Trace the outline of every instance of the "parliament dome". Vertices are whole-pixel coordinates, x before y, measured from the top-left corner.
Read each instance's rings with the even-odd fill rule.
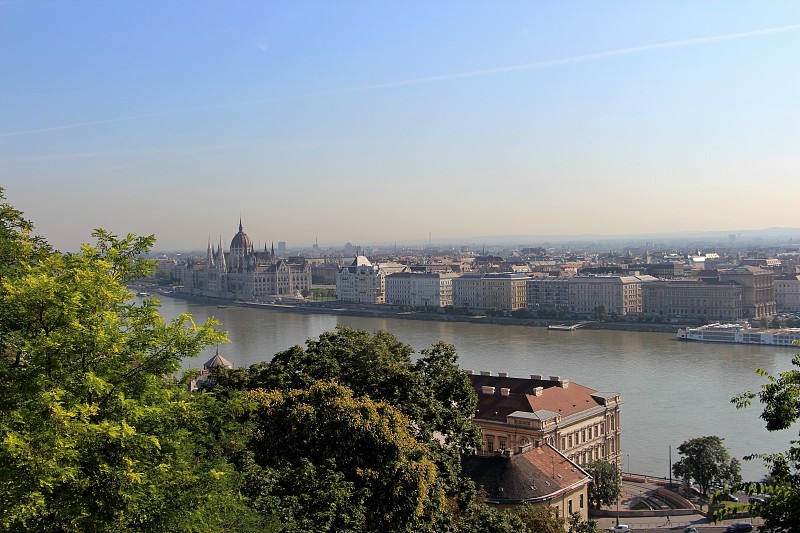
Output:
[[[243,250],[246,254],[252,252],[253,248],[252,242],[246,233],[243,232],[243,229],[241,220],[240,218],[239,231],[233,238],[230,245],[230,250]]]

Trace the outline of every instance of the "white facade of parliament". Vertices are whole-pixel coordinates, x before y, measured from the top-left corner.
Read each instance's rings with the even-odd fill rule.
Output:
[[[299,296],[311,289],[311,264],[303,258],[278,259],[273,250],[254,251],[251,239],[243,231],[241,220],[238,233],[233,237],[228,253],[224,251],[221,240],[216,250],[209,240],[206,261],[187,266],[182,292],[197,296],[251,301],[274,296]]]

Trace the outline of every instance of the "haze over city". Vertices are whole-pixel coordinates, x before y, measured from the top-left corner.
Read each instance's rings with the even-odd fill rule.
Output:
[[[34,222],[37,232],[59,249],[76,249],[97,226],[119,233],[157,234],[159,249],[200,249],[209,238],[229,240],[240,217],[253,239],[271,239],[295,245],[385,242],[499,235],[605,235],[742,230],[800,226],[800,3],[795,1],[743,2],[234,2],[9,2],[0,3],[0,182],[7,200]]]

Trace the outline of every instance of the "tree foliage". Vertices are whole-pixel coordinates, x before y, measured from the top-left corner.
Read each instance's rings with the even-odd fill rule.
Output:
[[[425,447],[413,437],[408,419],[391,406],[365,397],[357,397],[347,388],[332,382],[315,382],[307,390],[279,391],[252,390],[247,396],[256,403],[250,449],[258,466],[280,474],[271,488],[271,495],[278,498],[281,514],[291,514],[290,521],[296,523],[297,530],[417,531],[427,511],[440,505],[433,487],[436,477],[436,468]]]
[[[683,458],[673,464],[673,473],[678,477],[686,480],[693,479],[699,486],[702,494],[706,495],[711,487],[715,485],[725,485],[730,486],[741,482],[741,470],[739,461],[735,458],[731,458],[723,443],[723,439],[717,436],[707,436],[687,440],[676,449]]]
[[[593,509],[599,509],[604,505],[612,505],[617,501],[621,494],[621,474],[619,469],[616,465],[604,460],[595,460],[587,465],[586,470],[592,477],[592,481],[588,487],[588,501]]]
[[[765,519],[760,531],[771,532],[796,531],[800,520],[800,441],[794,439],[786,452],[773,454],[755,454],[745,459],[762,459],[770,470],[770,477],[763,483],[750,483],[741,487],[749,493],[767,493],[770,497],[761,502],[751,504],[751,512]],[[795,368],[780,374],[776,377],[762,370],[756,371],[767,379],[758,393],[750,391],[735,396],[732,401],[739,408],[748,407],[756,397],[763,406],[762,418],[766,423],[767,431],[776,431],[790,428],[800,417],[800,354],[796,354],[791,362]]]
[[[458,367],[456,351],[450,344],[438,343],[421,352],[416,362],[412,361],[413,349],[397,340],[392,334],[383,331],[375,333],[339,327],[336,331],[324,333],[317,339],[308,339],[305,348],[297,346],[276,354],[272,361],[237,370],[221,370],[217,373],[215,386],[209,391],[221,396],[230,396],[232,391],[261,389],[282,391],[307,390],[320,381],[333,381],[351,390],[356,397],[364,396],[374,401],[387,403],[408,418],[410,434],[426,448],[426,453],[434,462],[439,474],[436,479],[437,490],[463,507],[474,497],[474,484],[460,476],[460,453],[465,449],[477,447],[481,441],[480,429],[471,421],[478,400],[468,378]]]
[[[130,235],[121,238],[102,230],[95,231],[96,246],[83,246],[78,253],[59,254],[30,234],[32,227],[12,208],[3,203],[0,214],[0,391],[0,528],[5,531],[125,531],[134,529],[156,531],[204,531],[222,528],[222,524],[245,526],[253,518],[239,495],[237,473],[203,441],[195,437],[206,433],[210,403],[201,408],[178,383],[164,377],[177,370],[182,357],[195,356],[204,346],[224,340],[211,323],[197,327],[186,315],[166,324],[159,315],[156,300],[134,305],[124,282],[149,272],[153,265],[143,258],[154,238]]]

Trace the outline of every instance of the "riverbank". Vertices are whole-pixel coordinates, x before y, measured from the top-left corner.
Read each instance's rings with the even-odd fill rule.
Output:
[[[137,284],[131,288],[137,292],[145,291],[157,296],[173,297],[195,302],[221,306],[238,306],[293,313],[312,314],[325,314],[347,316],[381,318],[394,318],[408,320],[490,324],[497,325],[510,325],[546,328],[551,325],[570,324],[577,321],[566,321],[562,319],[519,318],[481,315],[460,315],[434,312],[430,313],[397,309],[382,305],[356,304],[338,301],[316,302],[301,300],[280,299],[273,302],[249,302],[197,296],[163,289],[156,286]],[[583,325],[581,329],[613,330],[620,331],[674,333],[686,325],[627,322],[592,322]],[[569,335],[573,331],[561,331],[565,335]]]

